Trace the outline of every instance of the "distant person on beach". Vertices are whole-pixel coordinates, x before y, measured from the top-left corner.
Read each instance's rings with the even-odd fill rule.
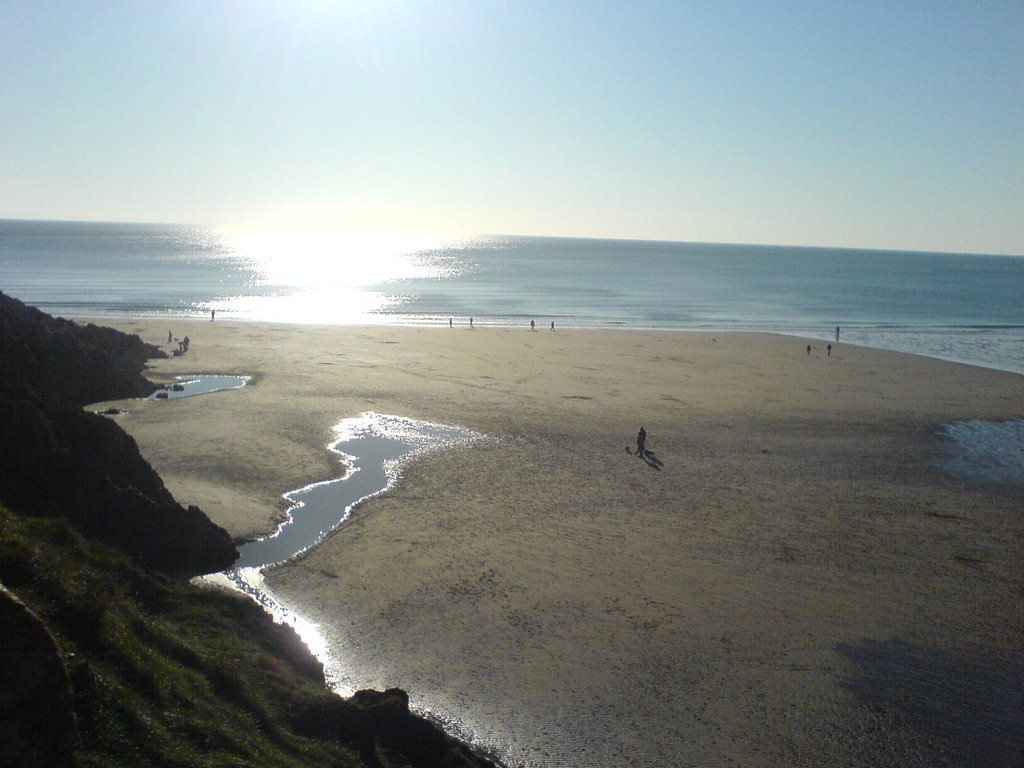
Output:
[[[535,329],[535,320],[533,319],[532,318],[530,322],[531,330],[532,331],[536,330]]]
[[[453,318],[449,318],[449,326],[450,328],[453,327]]]
[[[190,338],[186,335],[182,342],[182,351],[187,352],[189,348],[190,344]]]
[[[840,332],[840,328],[838,325],[835,330],[835,340],[837,344],[839,342]]]
[[[555,330],[555,323],[556,322],[552,321],[550,326],[550,330],[553,331]]]
[[[829,357],[831,356],[832,346],[832,344],[831,343],[827,345],[827,353]]]
[[[473,317],[470,317],[469,322],[470,329],[471,328],[473,328],[473,321],[474,323]]]
[[[811,353],[812,348],[810,344],[808,344],[806,348],[807,355],[809,356]]]
[[[171,343],[173,338],[172,333],[169,329],[168,332],[167,343]]]
[[[211,310],[211,322],[213,322],[215,317],[215,310]]]
[[[637,457],[643,458],[645,454],[646,431],[643,426],[641,426],[637,435]]]

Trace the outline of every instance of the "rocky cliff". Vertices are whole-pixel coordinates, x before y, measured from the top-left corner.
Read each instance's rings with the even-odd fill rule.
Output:
[[[146,396],[157,388],[142,375],[148,358],[164,356],[158,348],[115,330],[53,318],[10,297],[0,295],[0,502],[19,513],[66,518],[87,536],[122,549],[140,565],[183,576],[224,570],[238,557],[227,533],[194,507],[183,508],[172,497],[157,474],[142,457],[133,439],[104,417],[82,411],[82,406],[90,402]]]

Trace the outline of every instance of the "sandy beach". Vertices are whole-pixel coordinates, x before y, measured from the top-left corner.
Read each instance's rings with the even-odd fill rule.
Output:
[[[118,417],[181,504],[196,504],[238,540],[272,531],[286,508],[280,494],[344,471],[326,447],[339,420],[369,411],[468,427],[492,439],[430,456],[410,466],[395,490],[361,505],[353,521],[304,558],[270,574],[272,590],[317,624],[336,649],[343,680],[351,688],[400,686],[422,707],[517,766],[846,765],[1006,765],[1023,754],[1024,488],[967,483],[937,467],[949,447],[937,426],[962,419],[1024,419],[1024,377],[913,356],[814,341],[769,335],[495,328],[315,327],[175,319],[170,330],[192,340],[188,354],[154,363],[150,377],[164,382],[181,373],[249,374],[254,380],[244,389],[167,402],[121,402]],[[167,320],[98,320],[160,345],[168,336]],[[648,462],[632,453],[639,426],[647,429]]]

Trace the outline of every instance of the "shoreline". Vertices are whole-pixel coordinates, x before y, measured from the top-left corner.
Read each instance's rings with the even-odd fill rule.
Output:
[[[1024,418],[1024,376],[841,344],[831,354],[805,354],[806,339],[749,334],[709,335],[670,332],[491,329],[289,326],[194,321],[185,328],[194,343],[187,355],[155,364],[153,373],[212,371],[256,375],[252,387],[140,409],[117,417],[181,503],[196,503],[237,539],[272,527],[285,491],[337,470],[326,449],[332,423],[368,410],[468,428],[498,439],[415,461],[394,490],[365,502],[364,512],[306,556],[267,575],[272,590],[319,627],[347,659],[350,687],[403,687],[419,706],[518,766],[610,765],[628,755],[636,765],[734,760],[762,766],[799,756],[826,766],[893,753],[929,757],[971,749],[931,722],[909,726],[899,711],[873,709],[856,684],[872,641],[900,640],[899,654],[923,665],[920,678],[940,684],[949,670],[929,667],[929,658],[965,659],[1004,680],[1015,681],[1016,638],[1024,633],[1024,529],[1019,514],[1024,492],[1006,487],[975,487],[937,469],[938,424],[967,419]],[[625,453],[642,422],[661,471]],[[151,342],[167,338],[167,323],[136,320],[118,326]],[[977,701],[945,702],[956,713]],[[628,726],[639,713],[646,728]]]
[[[704,324],[691,327],[667,327],[632,325],[557,325],[557,331],[671,333],[723,335],[752,334],[804,339],[823,344],[831,343],[926,357],[941,361],[1024,375],[1024,358],[1007,359],[999,356],[999,350],[979,356],[976,343],[967,348],[954,346],[959,352],[951,352],[948,344],[940,344],[932,348],[920,341],[962,336],[976,341],[979,334],[996,332],[1013,338],[1004,342],[1003,353],[1024,344],[1024,328],[1013,325],[987,325],[898,327],[887,324],[856,324],[844,326],[841,342],[834,342],[832,329],[800,325],[791,326],[767,323],[745,323],[716,325]],[[378,328],[445,329],[449,318],[440,316],[411,319],[400,316],[390,319],[386,315],[359,322],[349,322],[341,324],[291,323],[272,320],[256,320],[226,316],[217,317],[219,322],[261,325],[337,328]],[[207,315],[187,312],[180,314],[133,315],[124,313],[98,314],[80,317],[74,314],[65,315],[69,319],[121,327],[117,324],[134,320],[152,322],[205,322]],[[524,316],[514,320],[483,317],[475,318],[474,329],[526,330],[530,317]],[[537,332],[548,332],[549,317],[538,326]],[[468,318],[457,318],[455,329],[466,327]],[[894,338],[899,341],[885,343]]]

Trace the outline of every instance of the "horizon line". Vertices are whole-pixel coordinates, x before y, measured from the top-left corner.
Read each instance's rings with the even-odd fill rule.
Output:
[[[758,243],[739,241],[721,241],[697,239],[687,240],[644,237],[538,234],[484,232],[455,236],[424,232],[454,241],[487,238],[510,238],[564,240],[587,240],[617,242],[777,248],[842,251],[864,251],[888,253],[910,253],[939,255],[985,256],[1007,258],[1024,258],[1024,253],[977,251],[967,251],[845,245],[831,245],[766,242]],[[307,230],[323,229],[358,232],[405,233],[422,232],[421,230],[371,228],[331,225],[268,225],[264,227],[175,221],[159,221],[87,219],[35,218],[0,216],[0,222],[19,222],[45,224],[103,224],[125,226],[172,226],[216,229],[284,229]]]

